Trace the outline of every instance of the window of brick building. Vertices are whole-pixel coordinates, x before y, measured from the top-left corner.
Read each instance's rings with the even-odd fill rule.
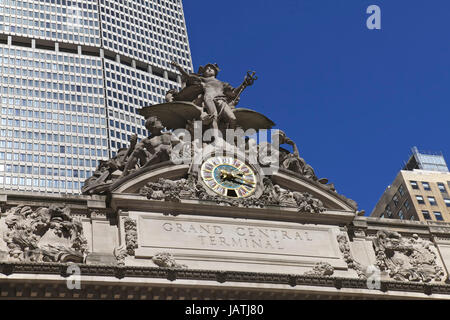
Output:
[[[433,212],[436,218],[436,220],[441,221],[443,221],[443,218],[441,212],[435,211]]]
[[[416,198],[417,202],[420,204],[425,204],[424,198],[421,196],[417,195]]]
[[[445,185],[442,183],[438,183],[438,187],[441,192],[443,193],[447,193],[447,191]]]
[[[422,214],[426,220],[431,220],[431,218],[430,213],[426,210],[422,210]]]
[[[435,197],[430,196],[429,195],[428,200],[430,204],[430,205],[435,206],[437,205]]]

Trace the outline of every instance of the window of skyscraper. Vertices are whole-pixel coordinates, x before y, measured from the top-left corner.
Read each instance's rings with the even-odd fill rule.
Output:
[[[429,191],[431,190],[430,185],[428,182],[422,182],[422,187],[423,185],[424,190]]]

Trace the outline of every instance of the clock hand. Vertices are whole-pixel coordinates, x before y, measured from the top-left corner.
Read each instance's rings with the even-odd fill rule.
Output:
[[[221,173],[220,175],[221,179],[226,180],[230,180],[228,179],[233,178],[232,173],[224,169],[221,169],[220,173]]]
[[[255,183],[255,182],[241,178],[238,178],[247,184],[254,185]]]
[[[244,173],[240,172],[237,173],[232,171],[228,171],[224,169],[223,169],[219,172],[221,172],[221,179],[230,181],[234,181],[241,184],[244,184],[250,187],[253,187],[255,183],[254,181],[251,181],[243,178]],[[238,181],[236,180],[240,180],[244,182],[245,183]]]
[[[242,181],[234,180],[232,181],[241,185],[246,186],[250,188],[254,188],[255,186]]]
[[[232,175],[234,179],[239,179],[243,181],[248,184],[255,184],[254,182],[243,178],[244,173],[240,172],[239,173],[231,172]]]

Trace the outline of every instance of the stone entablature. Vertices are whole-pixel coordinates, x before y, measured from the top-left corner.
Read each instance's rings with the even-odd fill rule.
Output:
[[[450,262],[450,224],[441,222],[428,223],[361,217],[346,212],[300,213],[296,210],[268,208],[253,208],[222,206],[211,215],[213,206],[185,200],[175,203],[177,211],[163,210],[165,201],[150,200],[141,195],[120,194],[115,197],[84,196],[26,195],[9,192],[1,197],[2,211],[0,221],[0,282],[27,296],[30,289],[16,290],[41,274],[53,275],[54,288],[61,287],[57,293],[46,294],[54,297],[65,292],[64,297],[73,298],[72,292],[62,289],[61,284],[65,285],[67,262],[76,262],[81,268],[82,279],[87,276],[86,287],[94,286],[97,278],[96,293],[79,292],[79,297],[96,298],[106,294],[99,283],[117,285],[117,279],[122,279],[120,285],[132,286],[136,279],[144,279],[149,287],[161,288],[157,279],[165,279],[171,286],[179,284],[182,297],[185,283],[195,279],[197,285],[187,285],[193,290],[200,287],[208,288],[213,281],[221,288],[224,296],[237,281],[244,295],[257,298],[270,297],[270,291],[284,289],[286,296],[302,298],[319,286],[322,291],[315,298],[339,297],[339,290],[346,289],[349,297],[381,298],[450,298],[450,286],[446,284]],[[36,225],[42,220],[42,227],[56,233],[50,238],[39,232],[34,250],[19,245],[22,238],[13,236],[20,230],[17,225]],[[367,286],[367,268],[370,264],[380,269],[380,289],[370,290]],[[62,244],[60,236],[71,232],[74,237],[63,237],[68,245],[64,248],[53,247],[50,254],[46,253],[47,247],[38,244],[45,237]],[[263,294],[257,295],[254,283],[267,283]],[[322,217],[313,224],[305,218],[315,216]],[[229,249],[232,243],[247,247]],[[77,247],[76,237],[86,240]],[[243,261],[239,251],[248,252]],[[73,248],[72,256],[63,252]],[[65,229],[58,235],[62,223]],[[122,292],[117,298],[126,298]],[[17,215],[26,219],[13,219]],[[167,234],[157,234],[165,229]],[[115,203],[115,209],[111,208],[110,203]]]

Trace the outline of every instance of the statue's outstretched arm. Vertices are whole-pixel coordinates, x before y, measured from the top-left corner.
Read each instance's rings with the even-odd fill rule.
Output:
[[[171,64],[172,65],[185,77],[188,78],[190,77],[189,73],[186,72],[176,61],[172,61]]]
[[[233,94],[238,98],[243,91],[248,87],[253,85],[254,83],[254,82],[259,78],[254,75],[257,73],[249,71],[248,71],[242,84],[238,87],[233,90]]]
[[[125,157],[126,158],[130,157],[133,152],[135,149],[137,142],[138,138],[139,137],[135,134],[131,136],[130,143],[130,147],[128,149],[127,153]]]

